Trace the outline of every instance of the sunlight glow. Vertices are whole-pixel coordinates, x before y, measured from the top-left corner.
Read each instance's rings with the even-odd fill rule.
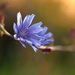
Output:
[[[61,11],[63,12],[67,15],[71,17],[75,16],[75,0],[61,0]]]

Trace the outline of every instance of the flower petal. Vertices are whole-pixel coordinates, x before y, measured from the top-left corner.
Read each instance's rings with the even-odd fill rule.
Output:
[[[35,47],[39,47],[41,44],[39,43],[41,42],[36,39],[31,38],[27,38],[28,40],[32,42],[32,43]]]
[[[31,24],[33,19],[35,16],[33,13],[32,15],[28,15],[24,18],[23,22],[24,28],[28,28]]]
[[[53,40],[55,39],[51,38],[48,40],[46,41],[53,42],[55,41]]]
[[[25,39],[21,37],[20,36],[20,40],[24,42],[25,42]]]
[[[22,17],[20,12],[18,12],[17,15],[17,22],[18,28],[21,24],[22,26]]]
[[[34,51],[36,52],[38,49],[34,46],[30,44]]]
[[[50,32],[46,34],[45,33],[44,38],[49,38],[54,35]]]
[[[38,35],[33,33],[27,33],[25,37],[30,38],[28,37],[35,39],[40,39],[42,37]]]
[[[25,49],[26,47],[23,41],[20,40],[20,42]]]
[[[55,39],[51,38],[47,40],[40,40],[41,44],[43,45],[48,44],[55,41],[53,40]]]
[[[32,42],[27,40],[25,41],[32,47],[35,52],[38,50],[35,46],[33,46]]]
[[[43,36],[42,37],[39,41],[40,41],[42,45],[49,44],[50,42],[54,42],[54,39],[50,36],[54,35],[50,32],[48,33]]]
[[[42,27],[40,27],[42,24],[42,22],[39,22],[34,24],[30,27],[29,27],[28,31],[27,29],[28,32],[37,33],[41,31],[42,31]]]
[[[40,37],[41,36],[45,34],[47,32],[48,28],[48,27],[45,26],[41,32],[37,33]]]
[[[14,22],[13,26],[13,30],[14,28],[15,33],[18,33],[18,28],[16,24]]]

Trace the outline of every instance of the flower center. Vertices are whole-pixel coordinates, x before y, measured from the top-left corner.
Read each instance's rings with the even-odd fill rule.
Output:
[[[19,35],[23,37],[25,36],[25,32],[27,32],[23,29],[22,28],[19,32]]]

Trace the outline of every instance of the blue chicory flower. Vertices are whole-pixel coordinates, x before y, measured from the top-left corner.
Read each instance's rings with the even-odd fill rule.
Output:
[[[31,26],[30,26],[32,22],[32,21],[35,16],[34,14],[30,15],[27,15],[22,22],[22,17],[20,12],[18,13],[17,14],[17,25],[15,22],[13,25],[14,33],[15,31],[14,37],[17,41],[18,39],[22,45],[22,46],[26,48],[25,43],[25,42],[29,44],[34,50],[36,52],[39,46],[47,44],[50,44],[48,43],[55,41],[53,40],[55,39],[51,38],[53,34],[51,32],[46,34],[48,28],[46,27],[41,27],[42,23],[43,22],[40,22],[36,23]]]

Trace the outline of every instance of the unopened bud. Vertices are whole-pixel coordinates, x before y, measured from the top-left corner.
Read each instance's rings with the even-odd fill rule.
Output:
[[[0,6],[0,10],[5,10],[5,9],[8,5],[8,3],[6,2],[4,3]]]

